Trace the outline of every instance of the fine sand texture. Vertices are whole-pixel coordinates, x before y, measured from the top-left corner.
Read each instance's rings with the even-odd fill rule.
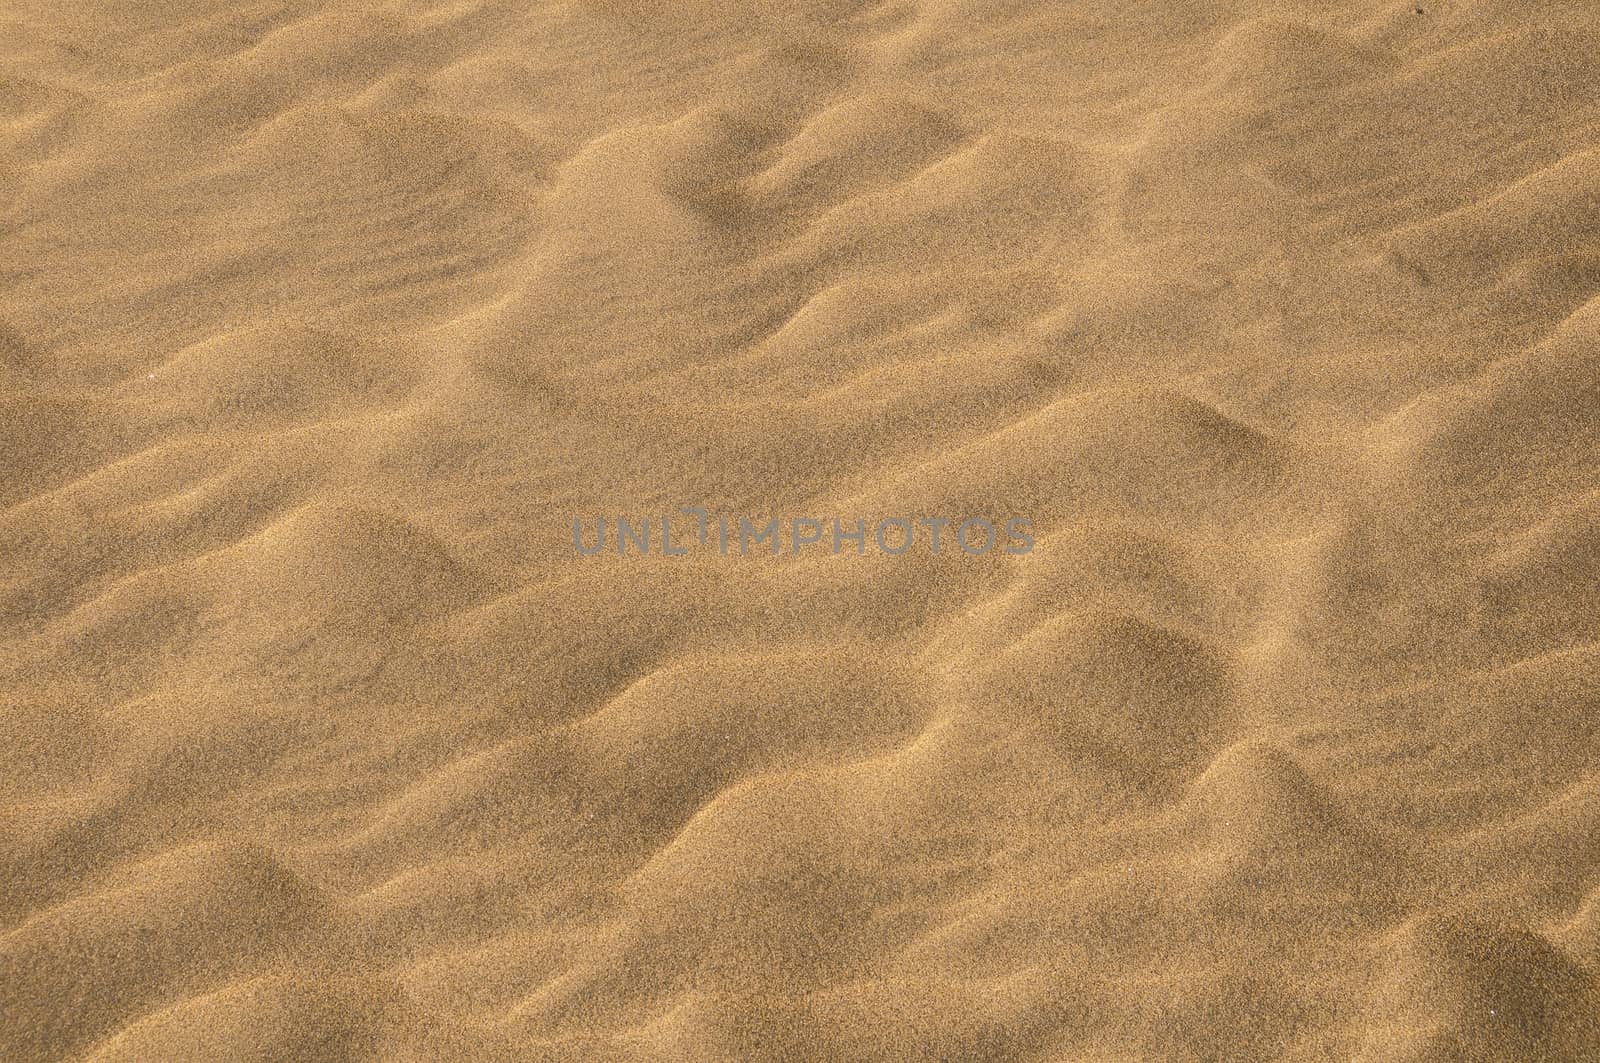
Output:
[[[120,1061],[1297,1061],[1547,1063],[1600,1057],[1600,4],[1569,0],[0,0],[0,1061]],[[870,528],[888,518],[1031,520],[1032,549],[960,550],[880,550]],[[866,519],[867,546],[720,550],[716,519]],[[601,522],[667,515],[693,549],[582,553]]]

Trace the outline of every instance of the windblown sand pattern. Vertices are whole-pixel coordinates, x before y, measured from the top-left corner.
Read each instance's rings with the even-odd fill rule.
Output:
[[[1600,1059],[1600,12],[1590,2],[940,0],[628,3],[623,0],[4,0],[0,30],[0,1060],[1027,1060],[1558,1061]],[[1029,516],[1030,553],[577,554],[571,524],[684,507],[739,516]]]

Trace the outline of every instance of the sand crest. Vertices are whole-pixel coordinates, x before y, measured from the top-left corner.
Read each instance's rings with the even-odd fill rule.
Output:
[[[1580,3],[900,0],[749,3],[503,0],[10,0],[0,22],[0,1060],[1355,1060],[1600,1061],[1600,156],[1600,11]]]

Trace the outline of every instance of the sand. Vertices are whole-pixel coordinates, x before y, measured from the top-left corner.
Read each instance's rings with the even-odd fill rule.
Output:
[[[611,0],[7,0],[0,27],[0,1060],[573,1060],[1547,1061],[1600,1059],[1600,10],[1588,3],[920,0],[646,4]],[[685,554],[575,550],[572,523],[685,517],[682,506],[728,520],[1028,519],[1028,551],[864,547],[727,551],[673,524]]]

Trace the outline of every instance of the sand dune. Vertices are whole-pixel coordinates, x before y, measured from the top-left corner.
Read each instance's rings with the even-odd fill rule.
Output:
[[[444,0],[9,4],[0,22],[0,1016],[4,1060],[1186,1060],[1600,1060],[1600,241],[1600,13],[1576,3],[1144,3],[903,0],[741,4]],[[1031,550],[968,552],[955,527],[970,518],[1031,520]],[[943,548],[878,549],[869,526],[886,517],[950,520]],[[571,533],[651,520],[651,552],[579,554]],[[719,550],[717,518],[782,524],[778,549]],[[861,548],[828,549],[833,519],[868,521]],[[816,519],[820,546],[798,549],[793,518]]]

